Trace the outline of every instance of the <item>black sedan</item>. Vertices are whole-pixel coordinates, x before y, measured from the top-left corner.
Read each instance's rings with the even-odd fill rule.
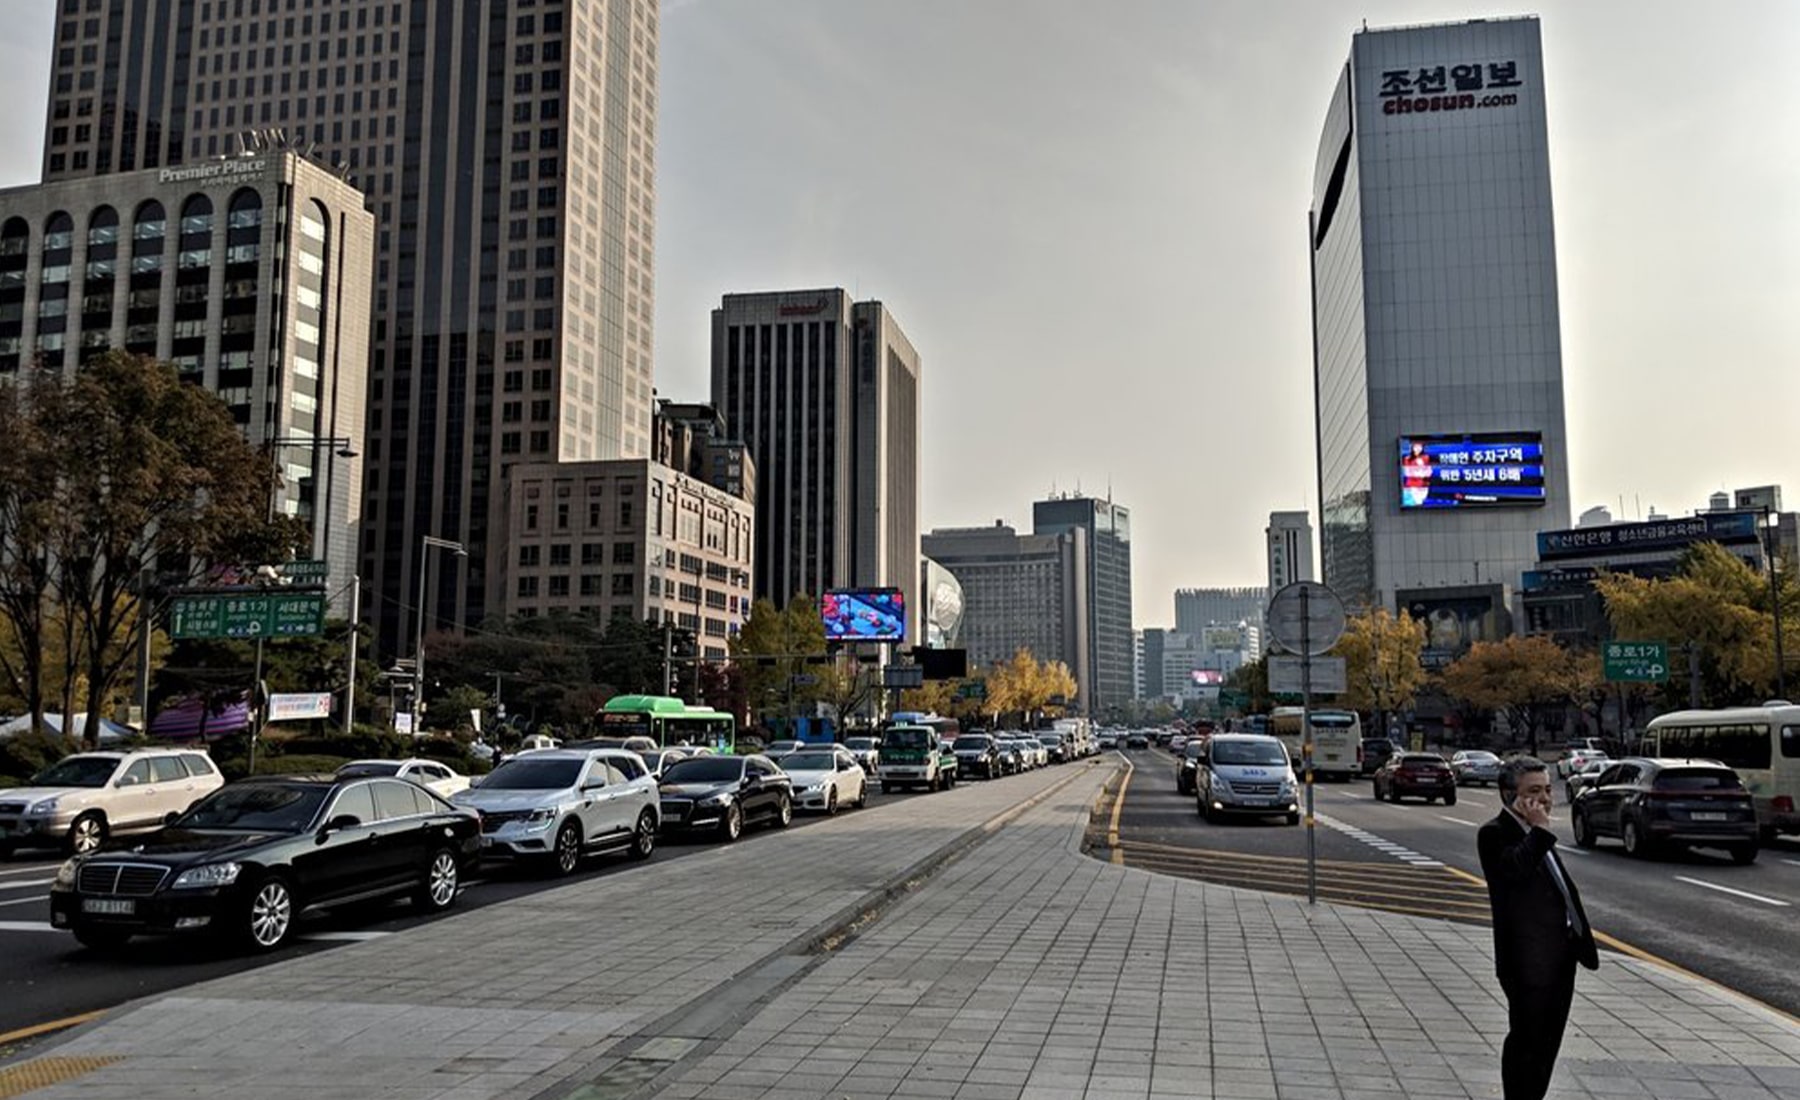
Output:
[[[1665,847],[1713,847],[1725,850],[1737,864],[1749,864],[1758,857],[1759,833],[1752,796],[1733,769],[1712,761],[1647,758],[1631,758],[1611,763],[1593,783],[1577,793],[1570,813],[1576,844],[1592,848],[1600,836],[1618,837],[1631,857],[1646,857]]]
[[[51,921],[91,948],[119,948],[135,934],[180,932],[222,936],[254,951],[270,951],[288,941],[298,917],[310,911],[406,894],[427,911],[443,911],[454,904],[462,870],[478,849],[479,823],[474,815],[458,809],[416,784],[391,778],[288,778],[249,779],[220,788],[151,835],[131,838],[129,850],[107,850],[70,860],[59,870],[51,891]]]
[[[665,769],[660,782],[662,828],[666,831],[713,829],[723,841],[736,841],[748,823],[765,820],[783,829],[792,822],[793,801],[790,777],[769,758],[759,755],[692,758],[676,762]]]

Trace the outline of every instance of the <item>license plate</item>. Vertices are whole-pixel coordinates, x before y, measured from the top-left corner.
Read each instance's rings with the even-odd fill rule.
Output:
[[[1261,807],[1271,805],[1271,800],[1264,798],[1245,798],[1241,800],[1245,806]]]
[[[1724,821],[1728,819],[1728,815],[1722,812],[1694,812],[1689,815],[1691,819],[1697,821]]]
[[[106,915],[132,915],[135,911],[135,901],[128,899],[113,899],[87,898],[82,900],[82,911],[86,913]]]

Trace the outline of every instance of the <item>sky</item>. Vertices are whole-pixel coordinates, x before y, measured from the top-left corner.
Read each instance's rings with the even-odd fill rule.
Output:
[[[836,286],[887,304],[922,357],[922,519],[925,527],[1007,523],[1028,530],[1031,502],[1056,491],[1108,496],[1132,509],[1135,625],[1172,625],[1175,588],[1265,583],[1262,533],[1270,510],[1316,507],[1305,220],[1323,114],[1355,29],[1520,14],[1542,17],[1573,514],[1604,503],[1620,518],[1692,512],[1715,490],[1778,483],[1800,504],[1800,452],[1786,432],[1800,405],[1800,153],[1792,128],[1800,109],[1800,3],[1752,0],[1705,6],[1667,0],[1547,0],[1527,10],[1457,2],[1279,0],[665,0],[659,52],[656,377],[662,397],[707,398],[710,312],[724,293]],[[5,0],[10,25],[1,45],[0,187],[39,178],[52,0]]]

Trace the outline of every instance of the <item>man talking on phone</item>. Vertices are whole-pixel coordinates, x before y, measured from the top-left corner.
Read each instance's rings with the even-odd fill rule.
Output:
[[[1575,885],[1555,853],[1556,838],[1550,830],[1551,786],[1546,763],[1532,757],[1519,757],[1503,767],[1498,781],[1503,810],[1478,830],[1478,849],[1491,903],[1497,975],[1508,1002],[1509,1030],[1501,1053],[1504,1100],[1541,1100],[1548,1090],[1572,1002],[1577,962],[1593,971],[1599,965],[1594,940]]]

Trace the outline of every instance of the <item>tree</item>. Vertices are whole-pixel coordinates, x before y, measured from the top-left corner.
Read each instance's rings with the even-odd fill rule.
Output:
[[[1245,695],[1248,701],[1244,710],[1246,714],[1266,713],[1272,709],[1274,701],[1268,685],[1267,655],[1240,666],[1227,675],[1223,687]]]
[[[66,662],[63,710],[74,711],[73,683],[81,679],[87,713],[99,717],[122,675],[136,658],[154,597],[149,577],[183,568],[189,580],[208,562],[283,562],[303,543],[304,529],[297,520],[271,515],[270,504],[279,476],[270,457],[248,444],[219,396],[182,382],[173,366],[115,351],[86,364],[69,379],[39,371],[14,384],[21,390],[8,404],[8,427],[22,431],[31,465],[0,464],[0,513],[16,512],[0,531],[0,541],[8,541],[7,597],[0,602],[21,647],[44,653],[51,601]],[[40,666],[26,694],[34,697],[34,720],[41,722],[43,672]],[[91,720],[85,734],[90,744],[98,743],[99,723]]]
[[[1478,642],[1442,672],[1443,687],[1451,697],[1474,708],[1505,714],[1513,731],[1525,729],[1529,750],[1536,753],[1538,724],[1544,707],[1569,700],[1572,685],[1578,681],[1571,655],[1546,636],[1511,636],[1500,642]]]
[[[48,532],[55,514],[54,479],[43,474],[55,468],[53,441],[44,425],[39,406],[53,401],[59,384],[52,376],[36,372],[0,385],[0,512],[0,638],[0,671],[32,720],[33,733],[42,734],[45,705],[45,647],[52,633],[45,622],[51,607],[51,575]]]
[[[1684,646],[1693,646],[1700,673],[1701,703],[1716,705],[1770,696],[1775,683],[1772,605],[1767,578],[1717,543],[1701,543],[1687,551],[1674,577],[1651,579],[1616,573],[1601,575],[1594,584],[1603,597],[1613,637],[1638,641],[1662,641],[1670,645],[1672,664]],[[1800,595],[1791,581],[1779,586],[1784,627],[1795,621],[1794,612],[1800,605]],[[1678,677],[1662,688],[1664,705],[1685,704],[1689,686]]]
[[[911,712],[930,713],[949,715],[954,713],[957,680],[928,680],[919,688],[907,689],[901,693],[900,709]]]
[[[1425,641],[1424,624],[1403,611],[1397,618],[1382,606],[1350,617],[1343,636],[1331,652],[1346,660],[1347,692],[1342,700],[1344,706],[1373,714],[1375,730],[1386,732],[1385,716],[1411,707],[1419,689],[1424,685],[1427,676],[1419,660]]]
[[[798,595],[782,610],[765,598],[753,602],[750,616],[730,644],[732,658],[743,667],[747,696],[759,722],[778,712],[791,717],[796,706],[820,698],[819,684],[803,682],[808,667],[827,664],[824,627],[812,598]]]

